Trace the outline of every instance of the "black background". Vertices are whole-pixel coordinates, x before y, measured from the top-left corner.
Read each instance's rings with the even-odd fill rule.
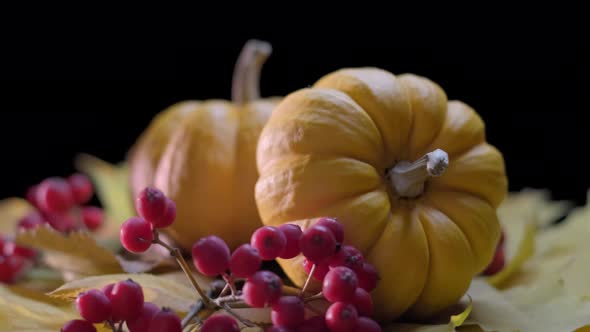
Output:
[[[355,24],[347,32],[325,28],[284,32],[277,29],[277,21],[255,30],[227,27],[230,32],[220,32],[222,23],[191,28],[190,23],[177,29],[164,30],[160,24],[150,28],[140,27],[104,32],[105,22],[87,31],[75,31],[76,25],[49,29],[45,26],[18,35],[4,31],[1,73],[0,104],[1,123],[0,130],[1,153],[0,197],[22,194],[26,187],[48,176],[68,174],[73,171],[72,158],[79,152],[86,152],[112,162],[122,160],[128,148],[157,112],[178,101],[189,99],[229,98],[231,76],[235,59],[245,41],[250,38],[264,39],[272,43],[274,51],[262,74],[262,95],[283,95],[310,84],[328,72],[345,66],[376,66],[398,73],[410,72],[429,77],[445,89],[450,99],[460,99],[474,107],[486,122],[488,140],[504,153],[511,190],[518,190],[524,187],[549,188],[556,197],[584,202],[590,179],[587,163],[588,122],[584,114],[588,111],[588,78],[587,37],[583,31],[551,21],[538,25],[523,24],[500,31],[494,27],[505,25],[499,18],[491,29],[476,30],[470,22],[461,22],[456,29],[442,30],[436,26],[421,30],[388,21],[385,28],[364,23],[366,30],[358,31]]]

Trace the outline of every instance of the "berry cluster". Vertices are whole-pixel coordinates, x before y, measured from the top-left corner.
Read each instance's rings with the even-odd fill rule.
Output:
[[[102,290],[92,289],[78,295],[76,302],[76,308],[83,319],[71,320],[62,327],[61,332],[93,332],[97,331],[93,324],[100,323],[106,323],[115,330],[115,325],[119,323],[119,331],[124,322],[130,332],[182,332],[180,318],[168,308],[161,309],[153,303],[145,302],[142,287],[130,279],[105,286]]]
[[[499,272],[505,265],[505,234],[502,230],[500,239],[497,245],[495,253],[490,263],[482,273],[484,275],[488,276],[493,275]]]
[[[379,278],[376,269],[366,261],[360,251],[351,245],[344,245],[344,228],[336,219],[323,218],[303,232],[297,224],[286,224],[278,227],[268,226],[260,227],[253,233],[249,244],[242,244],[232,252],[223,239],[214,235],[204,237],[195,242],[191,251],[193,264],[201,274],[212,277],[221,276],[225,281],[225,286],[216,299],[204,295],[186,268],[186,263],[177,249],[169,247],[158,239],[158,229],[171,225],[174,221],[176,209],[174,203],[156,188],[145,188],[136,199],[136,207],[139,217],[132,217],[122,225],[120,233],[121,242],[127,250],[137,253],[145,251],[154,243],[166,246],[175,257],[201,296],[203,306],[212,309],[223,309],[232,315],[217,313],[205,319],[201,327],[202,332],[227,331],[239,331],[237,319],[247,325],[253,325],[232,311],[232,304],[238,302],[254,308],[270,307],[273,326],[266,330],[270,332],[314,332],[329,331],[334,332],[359,331],[372,332],[381,330],[378,324],[370,318],[374,309],[370,292],[375,288]],[[308,274],[308,280],[299,295],[283,294],[283,284],[281,278],[273,272],[261,269],[263,261],[271,261],[278,258],[291,259],[299,255],[305,256],[303,267]],[[325,314],[305,319],[305,310],[310,301],[325,299],[331,303]],[[310,296],[305,291],[311,278],[322,282],[322,292]],[[246,280],[240,291],[236,286],[236,280]]]
[[[83,206],[93,197],[93,186],[89,179],[81,174],[74,174],[66,179],[54,177],[46,179],[40,183],[29,188],[26,194],[26,198],[36,209],[19,220],[16,225],[17,231],[33,229],[41,225],[46,224],[61,232],[66,232],[77,229],[95,230],[103,223],[103,212],[100,208],[92,206]],[[0,282],[7,283],[12,283],[25,273],[28,267],[32,266],[37,255],[36,251],[30,248],[17,245],[11,238],[0,235]]]

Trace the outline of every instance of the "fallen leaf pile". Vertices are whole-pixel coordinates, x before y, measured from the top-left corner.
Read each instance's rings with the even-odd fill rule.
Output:
[[[510,195],[499,209],[498,214],[506,235],[506,266],[498,273],[489,277],[477,277],[463,299],[454,307],[427,323],[396,323],[383,326],[385,332],[476,332],[487,331],[510,332],[573,332],[590,331],[590,240],[590,204],[573,208],[568,202],[552,201],[548,192],[541,190],[524,190]],[[119,256],[118,231],[121,222],[134,214],[127,184],[127,169],[125,164],[115,166],[85,154],[76,160],[78,168],[93,178],[100,199],[109,217],[108,226],[97,234],[76,232],[65,235],[44,227],[16,234],[16,242],[41,250],[45,268],[36,268],[14,285],[0,285],[0,331],[58,331],[65,322],[78,317],[73,305],[76,295],[82,291],[129,278],[138,282],[144,289],[146,300],[172,309],[181,315],[187,314],[198,298],[182,272],[170,272],[176,268],[165,254],[152,252],[144,260]],[[16,197],[0,201],[0,230],[4,233],[13,233],[15,221],[31,210],[27,202]],[[268,309],[239,309],[241,314],[253,321],[264,323],[269,320]],[[211,280],[197,275],[200,283],[206,286]],[[198,327],[191,325],[184,331],[198,331]],[[98,331],[110,331],[103,326],[96,324]],[[243,331],[261,331],[256,328],[244,328]],[[554,222],[565,216],[561,223]]]

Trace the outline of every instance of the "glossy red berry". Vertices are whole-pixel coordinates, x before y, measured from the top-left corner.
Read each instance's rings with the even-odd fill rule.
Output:
[[[168,198],[166,198],[166,206],[165,211],[161,218],[156,220],[153,220],[152,223],[153,224],[155,228],[164,228],[169,226],[172,225],[176,218],[176,206],[175,202]]]
[[[298,332],[325,332],[329,331],[325,321],[325,317],[323,316],[314,316],[304,321],[302,325],[295,331]]]
[[[285,234],[277,228],[272,226],[264,226],[257,229],[251,236],[251,245],[258,250],[260,255],[263,260],[273,260],[280,256],[285,248],[287,241]]]
[[[109,295],[107,293],[112,305],[112,314],[116,319],[125,320],[132,320],[138,317],[141,313],[144,302],[144,295],[141,286],[129,278],[128,280],[117,282],[113,287]]]
[[[323,262],[318,264],[317,265],[315,271],[312,277],[314,279],[319,281],[323,281],[325,277],[325,275],[329,272],[330,268],[329,267],[328,262]],[[306,259],[304,259],[303,264],[304,271],[309,275],[310,273],[314,263]]]
[[[257,272],[248,278],[243,287],[243,296],[246,303],[252,307],[259,308],[270,306],[274,304],[281,296],[282,282],[278,276],[272,272],[263,270]]]
[[[120,241],[124,248],[131,252],[136,253],[145,252],[151,245],[151,243],[154,238],[152,227],[152,225],[139,217],[132,217],[123,223],[120,230]]]
[[[364,259],[362,254],[359,250],[354,247],[349,245],[346,245],[341,247],[339,251],[332,257],[330,258],[329,263],[330,267],[344,266],[356,271],[361,270],[364,262]]]
[[[147,221],[151,223],[158,223],[163,217],[166,211],[167,205],[167,198],[162,191],[156,188],[152,187],[145,187],[139,194],[136,200],[136,209],[139,215]]]
[[[352,304],[348,304],[343,302],[335,302],[327,309],[325,317],[328,328],[333,332],[350,332],[355,331],[358,319],[358,314],[355,308]]]
[[[375,289],[380,278],[376,269],[374,266],[366,262],[365,262],[360,270],[356,270],[358,281],[359,287],[364,288],[368,293]]]
[[[366,316],[370,317],[373,313],[373,303],[371,295],[367,291],[360,287],[356,288],[354,296],[352,300],[352,304],[354,305],[357,310],[358,314],[362,316]]]
[[[37,228],[38,226],[43,224],[46,222],[42,215],[39,213],[35,211],[28,213],[25,217],[24,217],[19,220],[17,225],[17,229],[20,230],[28,230]]]
[[[192,256],[193,262],[198,271],[207,276],[215,276],[224,273],[229,268],[230,256],[231,258],[230,251],[226,243],[219,237],[212,235],[199,239],[192,247]]]
[[[102,225],[104,218],[104,213],[102,209],[98,207],[91,206],[87,206],[82,208],[81,213],[81,217],[84,224],[89,230],[93,231],[97,229]]]
[[[354,328],[354,332],[381,332],[382,330],[379,324],[373,320],[367,317],[359,317],[357,321],[357,324],[355,330]]]
[[[6,256],[0,254],[0,282],[5,283],[11,283],[15,282],[25,269],[26,264],[25,259],[19,256]]]
[[[344,237],[344,229],[343,225],[333,218],[320,218],[316,224],[316,225],[323,226],[327,228],[331,231],[334,236],[337,243],[343,243]]]
[[[298,225],[292,224],[284,224],[279,227],[279,229],[285,236],[286,240],[286,244],[284,249],[278,257],[285,259],[289,259],[293,258],[301,253],[299,245],[299,241],[301,237],[302,233],[301,229]]]
[[[202,332],[239,332],[239,326],[235,319],[227,315],[223,314],[213,314],[205,320],[200,330]]]
[[[248,244],[244,244],[240,246],[232,253],[229,266],[231,272],[233,276],[240,278],[246,278],[250,276],[260,269],[262,262],[262,260],[258,252],[255,248]]]
[[[76,302],[76,307],[81,317],[90,322],[95,323],[99,323],[107,320],[111,317],[112,311],[111,303],[108,297],[102,292],[96,289],[92,289],[78,295]]]
[[[331,302],[350,302],[354,297],[356,289],[358,285],[358,280],[355,272],[347,267],[341,266],[332,269],[327,273],[323,281],[322,292],[326,299]]]
[[[272,305],[271,320],[274,325],[289,328],[295,328],[302,324],[304,320],[305,309],[304,308],[304,304],[301,298],[297,296],[283,296],[278,299],[278,301]]]
[[[126,324],[130,332],[143,332],[148,331],[152,318],[161,310],[157,305],[149,302],[145,302],[139,316],[134,319],[128,320],[127,319]]]
[[[153,332],[182,332],[181,320],[174,312],[167,308],[164,308],[153,317],[149,325],[149,329],[146,331]]]
[[[6,256],[16,256],[21,257],[25,259],[34,259],[37,255],[37,251],[31,248],[19,245],[12,241],[5,241],[3,248],[3,254]]]
[[[47,221],[47,222],[51,227],[59,232],[66,233],[74,230],[78,228],[77,221],[74,216],[69,213],[46,213],[48,212],[42,214]]]
[[[75,204],[84,204],[88,202],[92,198],[93,192],[93,186],[89,178],[82,174],[77,173],[72,175],[68,177],[67,181],[70,187]]]
[[[93,324],[87,321],[77,319],[79,320],[72,320],[68,322],[62,327],[60,331],[63,332],[95,332],[97,331]]]
[[[66,211],[73,206],[74,202],[70,186],[63,178],[48,178],[40,183],[36,193],[36,199],[40,209],[44,211],[57,213]]]
[[[334,255],[336,251],[336,241],[334,235],[327,227],[321,226],[312,226],[303,233],[300,239],[300,248],[303,255],[310,261],[316,263],[320,263]]]

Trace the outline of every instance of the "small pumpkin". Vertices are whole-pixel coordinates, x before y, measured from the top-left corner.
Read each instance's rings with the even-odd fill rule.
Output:
[[[276,98],[260,99],[258,82],[261,68],[271,51],[270,44],[252,39],[244,47],[235,67],[232,89],[232,100],[185,101],[175,104],[157,115],[132,148],[129,155],[132,193],[136,196],[145,186],[156,186],[177,203],[177,221],[165,231],[185,249],[190,248],[195,241],[204,236],[214,234],[224,238],[231,248],[249,240],[250,235],[261,223],[257,212],[253,193],[256,180],[258,176],[255,161],[257,139],[273,108],[280,99]]]
[[[482,271],[491,260],[500,232],[496,209],[507,193],[507,181],[502,154],[486,142],[483,121],[471,107],[459,101],[448,101],[445,92],[435,83],[423,77],[407,74],[397,76],[377,68],[342,69],[323,77],[311,87],[291,93],[274,110],[260,137],[257,153],[257,165],[260,175],[255,191],[257,205],[263,222],[269,226],[295,222],[305,228],[324,216],[337,218],[345,227],[345,241],[360,249],[368,261],[378,269],[381,279],[377,289],[372,293],[378,319],[389,320],[403,316],[414,319],[427,318],[455,303],[466,291],[473,276]],[[290,260],[278,260],[287,274],[297,285],[302,285],[306,277],[300,256]]]

